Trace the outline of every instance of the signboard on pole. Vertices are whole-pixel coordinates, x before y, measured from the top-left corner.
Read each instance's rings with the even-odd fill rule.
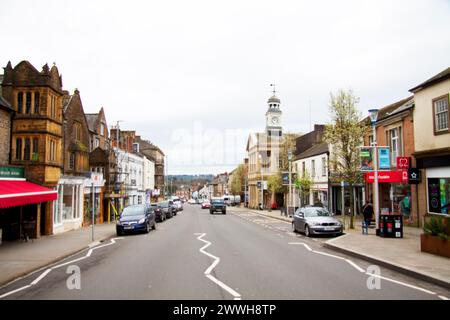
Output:
[[[363,147],[361,148],[360,149],[361,169],[361,171],[370,171],[374,170],[372,155],[372,148],[368,147]]]
[[[390,159],[389,148],[378,148],[379,169],[383,170],[384,169],[390,169]]]

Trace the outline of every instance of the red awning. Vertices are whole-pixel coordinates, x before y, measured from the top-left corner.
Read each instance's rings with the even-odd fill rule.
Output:
[[[57,199],[57,191],[37,185],[26,181],[4,180],[0,180],[0,208],[5,208],[43,202],[52,201]]]

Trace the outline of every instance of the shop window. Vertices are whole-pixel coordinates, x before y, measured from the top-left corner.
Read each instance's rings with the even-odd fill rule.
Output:
[[[31,92],[27,92],[26,95],[26,114],[30,114],[31,112]]]
[[[446,95],[433,100],[434,129],[435,134],[445,133],[449,131],[449,100],[448,95]]]
[[[40,104],[40,94],[39,92],[35,92],[34,97],[34,112],[35,114],[39,114]]]
[[[450,214],[450,178],[428,178],[428,207],[430,213]]]

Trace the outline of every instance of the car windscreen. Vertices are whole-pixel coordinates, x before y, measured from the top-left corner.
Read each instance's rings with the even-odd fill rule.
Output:
[[[138,206],[130,206],[125,208],[122,213],[122,216],[133,216],[144,215],[144,211],[145,207],[140,205]]]
[[[214,204],[222,204],[225,202],[223,200],[213,199],[211,203]]]
[[[305,214],[305,217],[317,217],[326,216],[330,216],[330,213],[324,208],[319,208],[313,207],[315,208],[306,208],[303,210]]]
[[[168,207],[168,202],[160,202],[159,204],[158,202],[158,207],[163,208]]]

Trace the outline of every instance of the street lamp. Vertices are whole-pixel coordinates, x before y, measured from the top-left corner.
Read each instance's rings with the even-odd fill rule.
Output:
[[[263,173],[262,158],[262,154],[260,153],[259,152],[258,157],[260,161],[260,170],[261,182],[260,186],[261,190],[261,203],[260,201],[261,206],[260,208],[262,211],[264,206],[263,203],[264,200],[263,195]]]
[[[373,203],[374,201],[374,209],[376,229],[376,235],[379,235],[379,197],[378,174],[378,156],[377,147],[376,128],[376,124],[378,116],[378,109],[369,109],[369,113],[371,121],[373,133],[373,142],[372,142],[374,153],[374,196]]]
[[[287,214],[288,217],[290,214],[293,206],[292,195],[292,176],[291,172],[292,158],[293,157],[292,152],[290,149],[288,152],[289,170],[289,206]]]

